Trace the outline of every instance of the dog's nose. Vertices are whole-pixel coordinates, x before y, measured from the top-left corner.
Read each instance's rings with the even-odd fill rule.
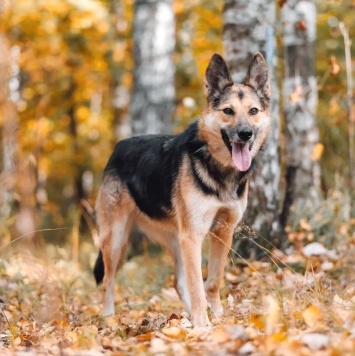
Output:
[[[237,132],[240,139],[245,142],[247,141],[252,137],[253,133],[252,129],[244,126],[245,127],[240,127]]]

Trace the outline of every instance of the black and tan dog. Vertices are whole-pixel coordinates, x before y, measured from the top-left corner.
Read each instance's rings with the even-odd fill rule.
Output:
[[[166,247],[174,257],[175,271],[175,283],[177,291],[191,315],[193,326],[204,326],[210,324],[207,313],[207,306],[217,318],[223,314],[219,291],[232,240],[233,231],[242,217],[247,205],[248,180],[256,156],[267,138],[270,122],[269,113],[270,91],[268,68],[262,54],[256,53],[249,67],[245,84],[234,84],[229,73],[226,63],[220,55],[216,54],[212,57],[205,75],[205,92],[207,99],[207,106],[200,119],[178,135],[149,135],[130,138],[118,143],[105,169],[103,182],[98,195],[96,206],[100,251],[94,270],[97,283],[103,282],[104,298],[104,314],[114,314],[114,275],[124,259],[125,250],[132,226],[136,224],[150,237]],[[210,249],[207,281],[203,284],[201,269],[201,246],[206,235],[210,235]]]

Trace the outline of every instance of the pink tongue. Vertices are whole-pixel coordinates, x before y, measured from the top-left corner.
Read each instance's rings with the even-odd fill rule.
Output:
[[[233,161],[236,166],[240,171],[244,171],[248,170],[251,164],[251,155],[249,150],[250,144],[245,144],[233,143],[232,146],[232,157]]]

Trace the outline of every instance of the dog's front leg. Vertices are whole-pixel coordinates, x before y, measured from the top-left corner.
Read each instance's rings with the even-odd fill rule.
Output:
[[[234,211],[221,210],[217,216],[215,225],[213,229],[210,233],[210,245],[208,269],[208,277],[205,283],[205,288],[208,302],[210,309],[216,318],[220,318],[223,313],[223,307],[220,298],[220,287],[224,274],[224,270],[228,260],[228,253],[231,247],[234,229],[237,222],[237,218]]]
[[[201,267],[201,249],[204,236],[191,230],[186,230],[180,233],[180,243],[182,252],[187,285],[190,297],[192,322],[194,326],[207,326],[211,325],[207,313],[207,302],[204,290]]]

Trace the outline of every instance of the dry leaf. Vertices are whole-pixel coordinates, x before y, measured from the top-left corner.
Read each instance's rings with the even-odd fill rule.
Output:
[[[270,335],[276,332],[277,332],[277,325],[279,320],[280,312],[280,307],[278,302],[272,295],[268,295],[268,296],[264,298],[264,303],[266,307],[266,334]]]
[[[302,248],[302,252],[305,256],[309,257],[314,255],[315,256],[322,255],[326,255],[328,252],[328,250],[321,244],[317,242],[313,242]]]
[[[217,343],[223,343],[230,340],[231,339],[230,335],[224,326],[222,326],[213,330],[212,334],[211,335],[211,340]]]
[[[309,327],[313,327],[322,322],[323,320],[323,314],[319,307],[314,305],[310,305],[302,314],[302,316],[305,322]]]
[[[181,332],[181,330],[177,327],[173,326],[168,328],[163,328],[162,331],[165,335],[171,337],[176,338],[180,336]]]
[[[164,353],[168,350],[168,346],[167,345],[162,339],[154,337],[151,341],[151,345],[149,349],[151,353],[155,354],[160,353]]]
[[[152,336],[152,333],[150,332],[146,332],[148,333],[138,335],[136,336],[136,340],[139,341],[143,342],[144,341],[150,341]]]
[[[329,338],[327,335],[316,333],[308,333],[310,334],[305,334],[300,337],[301,341],[311,349],[314,350],[318,350],[323,348],[329,345]]]
[[[76,332],[72,331],[66,331],[64,335],[67,340],[73,343],[77,342],[78,340],[78,334]]]
[[[235,307],[234,306],[234,298],[230,293],[227,298],[228,307],[231,308]]]
[[[180,322],[180,326],[184,328],[192,328],[192,325],[190,321],[185,317],[183,317]]]

